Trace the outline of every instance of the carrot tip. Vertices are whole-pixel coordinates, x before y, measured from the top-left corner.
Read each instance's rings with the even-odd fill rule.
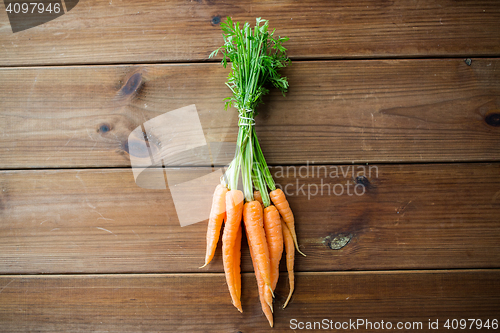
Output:
[[[305,257],[307,256],[303,253],[303,251],[302,253],[298,247],[296,248],[299,253]]]
[[[243,311],[241,305],[241,304],[236,305],[235,302],[232,301],[233,306],[237,308],[240,313],[244,312]]]
[[[291,299],[294,289],[293,287],[290,291],[286,301],[285,302],[283,306],[283,310],[286,307]]]
[[[199,269],[206,267],[208,263],[205,263],[205,264],[199,267]]]
[[[285,309],[288,304],[290,299],[291,299],[291,294],[290,294],[287,299],[283,306],[283,309]]]
[[[265,301],[265,302],[270,309],[271,311],[272,314],[273,312],[273,307],[272,303],[270,304],[266,302],[268,301]]]
[[[274,293],[271,286],[269,285],[267,285],[271,293],[273,298],[275,297],[274,294]]]

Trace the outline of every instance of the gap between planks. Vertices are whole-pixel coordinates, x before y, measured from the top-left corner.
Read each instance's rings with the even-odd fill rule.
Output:
[[[500,272],[500,266],[499,268],[455,269],[424,269],[420,270],[416,269],[378,270],[348,271],[294,272],[295,275],[309,276],[346,275],[393,275],[416,274],[445,274],[452,273],[456,274],[469,273],[495,273]],[[224,272],[213,272],[209,273],[205,272],[195,273],[149,273],[145,272],[143,273],[65,273],[21,274],[0,274],[0,278],[52,278],[73,277],[77,278],[110,277],[159,277],[180,276],[205,277],[224,276]],[[252,276],[255,272],[241,272],[242,276]],[[280,272],[280,275],[287,275],[287,272]]]
[[[380,162],[375,160],[368,162],[357,162],[349,163],[343,162],[310,164],[304,163],[299,163],[277,164],[268,163],[268,166],[273,167],[287,167],[292,166],[296,167],[305,166],[364,166],[368,165],[375,166],[414,165],[447,165],[470,164],[495,164],[500,163],[498,160],[478,160],[440,161],[408,161]],[[0,168],[0,172],[17,172],[46,171],[75,171],[98,170],[118,170],[116,171],[132,170],[132,167],[114,166],[104,167],[94,166],[75,166],[71,167],[58,167],[50,168],[46,167],[26,168]],[[166,169],[210,168],[220,168],[227,167],[227,165],[196,165],[190,166],[182,165],[177,166],[176,165],[164,167]],[[150,169],[157,168],[164,168],[162,167],[150,167]]]
[[[219,64],[221,60],[215,60],[207,59],[205,60],[193,60],[171,61],[153,61],[149,62],[145,61],[138,62],[94,63],[75,63],[53,64],[19,65],[1,65],[0,70],[6,69],[10,70],[19,69],[45,69],[53,67],[56,68],[93,67],[125,67],[136,66],[175,65],[184,65],[207,64],[214,63]],[[291,57],[292,63],[309,62],[350,62],[396,60],[421,61],[436,60],[465,60],[469,58],[473,60],[476,59],[490,59],[495,60],[500,58],[500,54],[490,55],[476,55],[464,54],[462,55],[422,56],[417,55],[413,57],[407,56],[368,57],[345,57],[321,58]]]

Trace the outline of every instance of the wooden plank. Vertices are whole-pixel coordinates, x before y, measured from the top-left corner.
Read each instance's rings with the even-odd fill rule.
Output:
[[[269,164],[336,163],[456,161],[498,161],[500,156],[500,98],[500,61],[496,59],[474,59],[469,67],[461,60],[417,60],[296,62],[285,72],[290,80],[291,89],[286,98],[275,92],[266,98],[257,120],[257,132]],[[236,142],[236,111],[224,112],[222,99],[230,93],[224,84],[227,71],[217,64],[21,68],[0,70],[0,98],[2,105],[0,112],[0,168],[130,167],[128,135],[144,122],[175,109],[195,104],[208,142]]]
[[[500,268],[500,227],[499,223],[500,187],[500,164],[487,164],[374,165],[363,171],[362,166],[316,166],[272,169],[276,180],[285,190],[295,214],[299,242],[307,257],[296,256],[297,271],[468,268]],[[205,250],[206,222],[180,227],[170,191],[145,189],[136,186],[131,169],[73,170],[3,171],[0,175],[0,273],[101,273],[134,272],[200,272]],[[212,263],[202,271],[222,272],[220,246]],[[243,271],[252,271],[247,245],[243,244]],[[199,172],[185,167],[182,171]],[[186,180],[193,173],[186,173]]]
[[[6,14],[2,16],[0,23],[0,38],[2,45],[0,52],[0,66],[51,64],[129,63],[207,60],[210,53],[222,43],[219,21],[230,15],[236,20],[253,22],[257,16],[269,19],[280,35],[290,37],[289,54],[294,58],[355,58],[449,56],[498,56],[500,52],[500,8],[495,0],[470,0],[457,2],[449,0],[412,2],[404,1],[338,1],[333,5],[327,1],[313,0],[297,2],[239,1],[237,6],[231,3],[204,1],[189,2],[183,1],[114,1],[106,2],[91,0],[81,2],[68,13],[52,21],[24,31],[12,33]]]
[[[0,310],[1,332],[23,332],[35,330],[39,332],[74,332],[78,331],[135,332],[139,330],[143,332],[215,331],[220,332],[269,332],[269,326],[261,311],[253,274],[244,274],[242,281],[242,304],[244,311],[241,315],[231,304],[223,274],[176,274],[170,275],[10,276],[0,276]],[[429,321],[438,323],[438,332],[450,331],[444,327],[447,319],[481,319],[483,323],[488,319],[491,328],[492,319],[500,320],[498,310],[500,306],[499,270],[481,270],[477,271],[447,271],[348,273],[299,273],[296,277],[296,290],[289,306],[285,310],[279,309],[288,290],[286,285],[280,283],[277,290],[274,315],[276,332],[288,332],[299,323],[328,321],[339,322],[365,320],[357,329],[369,332],[379,331],[382,320],[396,329],[399,321],[416,330],[429,330]],[[467,322],[467,329],[472,322]]]

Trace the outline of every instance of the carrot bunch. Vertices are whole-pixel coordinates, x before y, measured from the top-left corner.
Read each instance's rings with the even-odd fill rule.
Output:
[[[214,192],[212,208],[210,215],[207,233],[207,247],[204,267],[212,260],[218,241],[221,228],[225,222],[222,239],[223,262],[226,279],[233,305],[241,312],[241,274],[240,270],[242,230],[244,226],[257,281],[262,309],[272,328],[273,325],[273,303],[274,293],[279,277],[279,265],[284,249],[286,253],[287,268],[289,277],[290,291],[284,307],[288,304],[294,289],[294,261],[295,249],[300,253],[295,230],[294,217],[283,191],[277,188],[266,162],[257,138],[255,127],[256,106],[261,102],[262,96],[268,92],[267,86],[271,84],[284,93],[288,90],[288,80],[277,72],[290,63],[282,43],[289,39],[274,36],[274,31],[269,32],[268,21],[258,18],[253,29],[246,22],[241,29],[239,23],[233,23],[229,17],[221,25],[225,44],[209,56],[214,57],[220,50],[223,55],[222,64],[226,67],[229,61],[231,65],[231,71],[226,84],[234,94],[226,99],[226,109],[233,105],[239,112],[237,147],[234,158]],[[237,188],[241,176],[242,191]]]
[[[294,240],[294,234],[289,230],[295,230],[294,225],[293,214],[281,189],[276,189],[270,192],[274,205],[265,206],[258,191],[254,192],[254,199],[246,202],[242,190],[229,190],[222,185],[218,185],[214,192],[213,201],[207,232],[207,247],[204,268],[212,259],[216,249],[221,229],[224,223],[222,242],[222,256],[226,280],[233,305],[241,312],[243,312],[241,304],[241,248],[242,230],[244,226],[259,290],[259,297],[263,311],[271,327],[273,326],[273,303],[274,291],[278,282],[280,261],[284,250],[286,251],[286,262],[289,278],[290,291],[283,308],[288,304],[294,290],[294,254],[297,244]],[[283,221],[286,216],[287,222]]]

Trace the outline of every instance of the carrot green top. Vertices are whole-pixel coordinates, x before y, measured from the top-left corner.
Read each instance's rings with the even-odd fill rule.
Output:
[[[234,23],[230,17],[220,24],[223,32],[224,44],[210,55],[210,59],[217,55],[219,51],[223,54],[222,63],[225,69],[229,61],[231,65],[231,71],[226,84],[232,92],[232,96],[226,98],[225,110],[233,105],[239,112],[239,129],[236,154],[226,173],[227,184],[230,189],[237,189],[239,174],[241,168],[244,195],[247,201],[253,201],[252,183],[261,192],[264,205],[268,207],[270,203],[265,184],[272,190],[276,188],[258,141],[254,126],[257,105],[262,102],[262,96],[269,92],[267,87],[270,83],[284,94],[288,88],[287,78],[280,75],[279,70],[289,64],[290,60],[286,54],[286,50],[282,45],[288,38],[279,36],[275,37],[275,30],[269,32],[269,21],[257,17],[255,28],[251,28],[247,21],[241,28],[239,22]]]

